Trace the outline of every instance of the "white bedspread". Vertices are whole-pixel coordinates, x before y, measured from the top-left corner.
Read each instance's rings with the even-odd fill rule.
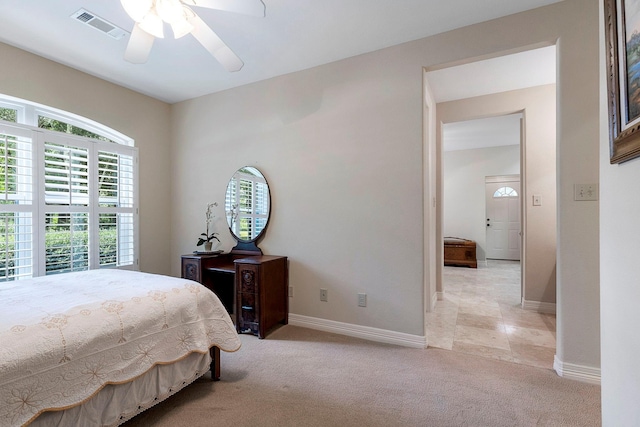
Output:
[[[156,364],[173,363],[193,352],[205,353],[214,345],[225,351],[236,351],[241,344],[229,315],[216,296],[200,284],[189,280],[137,272],[109,269],[56,275],[0,284],[0,426],[13,426],[27,423],[44,410],[68,408],[88,399],[108,383],[125,383],[143,374]]]

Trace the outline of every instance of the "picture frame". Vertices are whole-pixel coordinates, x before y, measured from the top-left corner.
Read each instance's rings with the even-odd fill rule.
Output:
[[[640,156],[640,0],[604,0],[604,16],[605,24],[608,107],[610,151],[610,164],[619,164],[633,159]]]

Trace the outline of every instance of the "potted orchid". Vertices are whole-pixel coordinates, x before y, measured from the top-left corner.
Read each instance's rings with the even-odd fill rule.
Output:
[[[215,216],[212,211],[212,208],[218,206],[217,202],[207,204],[206,217],[206,232],[201,234],[197,243],[197,246],[201,246],[204,244],[205,252],[210,252],[212,249],[212,240],[216,240],[220,243],[220,239],[216,236],[219,234],[215,232],[209,233],[210,224]]]

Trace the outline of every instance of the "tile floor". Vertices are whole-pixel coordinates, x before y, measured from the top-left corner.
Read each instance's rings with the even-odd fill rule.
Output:
[[[462,267],[444,267],[444,299],[437,302],[434,312],[427,313],[427,337],[429,347],[435,347],[528,365],[552,369],[555,351],[556,321],[555,315],[539,313],[522,309],[520,305],[520,263],[516,261],[505,261],[489,260],[486,265],[478,265],[477,269]]]

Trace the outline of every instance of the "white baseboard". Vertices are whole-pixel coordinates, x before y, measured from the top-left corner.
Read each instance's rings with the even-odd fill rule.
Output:
[[[440,297],[438,292],[436,292],[432,295],[431,302],[431,306],[430,311],[434,311],[436,306],[437,301],[440,300]]]
[[[557,374],[561,377],[578,381],[597,385],[601,385],[601,370],[602,369],[568,363],[563,363],[556,355],[554,358],[554,362],[553,367]]]
[[[289,314],[289,325],[297,326],[359,338],[372,341],[398,345],[406,347],[419,348],[427,348],[426,336],[420,336],[370,327],[350,324],[323,319],[294,314]]]
[[[444,300],[444,295],[445,295],[444,291],[438,291],[436,292],[437,298],[437,300],[440,301]]]
[[[523,299],[522,304],[522,308],[526,310],[535,311],[541,313],[556,314],[556,303],[550,303],[535,301],[528,301]]]

